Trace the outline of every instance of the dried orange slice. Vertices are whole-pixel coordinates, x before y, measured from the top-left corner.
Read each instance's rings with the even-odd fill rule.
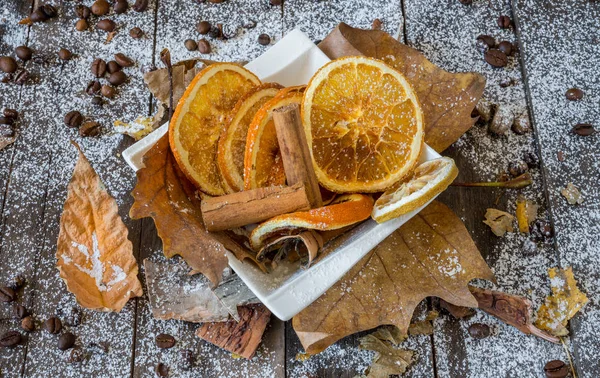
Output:
[[[357,194],[347,194],[339,197],[329,205],[307,211],[280,215],[262,223],[253,230],[250,236],[250,241],[253,248],[258,251],[268,239],[275,235],[279,235],[284,232],[296,229],[310,229],[322,231],[339,229],[361,221],[369,217],[373,207],[373,199],[369,195]]]
[[[313,76],[306,89],[302,105],[302,118],[317,177],[322,186],[337,192],[372,192],[383,191],[410,173],[417,163],[423,143],[423,115],[415,93],[403,75],[381,61],[365,57],[346,57],[328,63]]]
[[[217,164],[217,144],[225,121],[239,99],[253,88],[260,84],[260,80],[251,72],[238,65],[229,63],[217,63],[209,66],[197,74],[184,93],[177,106],[170,123],[169,130],[170,145],[177,163],[184,173],[199,189],[208,194],[216,196],[225,194]]]
[[[267,83],[255,88],[240,99],[232,111],[221,134],[218,145],[218,164],[223,180],[225,190],[229,193],[241,191],[244,186],[243,176],[244,172],[244,158],[248,129],[255,115],[262,106],[276,95],[282,87],[276,83]]]
[[[412,176],[408,179],[402,182],[398,183],[392,188],[385,192],[376,202],[371,215],[374,220],[381,223],[408,213],[424,205],[448,187],[458,175],[458,170],[453,159],[446,157],[442,157],[421,164],[414,170]]]
[[[276,131],[272,117],[272,111],[277,108],[293,103],[301,103],[305,86],[297,86],[283,89],[271,100],[264,105],[256,114],[248,130],[244,160],[244,189],[246,190],[275,185],[281,185],[285,184],[285,175],[277,138]]]

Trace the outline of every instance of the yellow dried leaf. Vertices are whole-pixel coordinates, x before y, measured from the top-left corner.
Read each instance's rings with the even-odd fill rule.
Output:
[[[514,232],[513,225],[514,216],[506,212],[491,208],[488,208],[486,212],[485,217],[486,219],[482,222],[490,227],[493,233],[497,236],[501,237],[507,232]]]
[[[519,231],[523,233],[529,233],[529,227],[532,222],[534,222],[537,217],[537,213],[539,206],[529,200],[526,200],[523,196],[519,196],[516,203],[516,214],[517,222],[519,227]]]
[[[585,294],[578,289],[571,266],[565,269],[557,268],[552,268],[548,270],[551,284],[552,294],[546,298],[545,302],[538,310],[537,315],[536,326],[556,336],[564,336],[568,335],[568,331],[566,327],[568,322],[577,312],[581,310],[588,300]]]
[[[129,123],[117,120],[113,123],[114,130],[119,133],[127,135],[135,139],[136,141],[141,139],[153,131],[153,118],[149,117],[144,117],[142,116],[133,121]]]
[[[383,341],[373,334],[369,334],[361,338],[359,348],[365,350],[370,350],[376,352],[371,365],[366,372],[366,377],[371,378],[387,378],[391,375],[398,374],[403,374],[413,361],[414,352],[409,350],[398,349]]]
[[[430,310],[424,320],[418,321],[411,323],[408,329],[408,333],[411,335],[429,335],[433,334],[433,330],[434,330],[432,321],[439,317],[439,313],[433,309],[431,312]]]
[[[132,244],[128,239],[128,230],[119,215],[116,202],[108,193],[104,185],[78,146],[76,145],[79,152],[79,158],[75,167],[71,181],[68,186],[68,192],[61,218],[56,255],[60,277],[66,282],[68,290],[74,294],[77,300],[83,307],[104,311],[120,311],[130,298],[142,296],[141,284],[137,277],[138,266],[133,254]]]

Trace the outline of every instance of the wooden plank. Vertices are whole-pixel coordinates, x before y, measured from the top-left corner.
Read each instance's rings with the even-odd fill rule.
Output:
[[[582,122],[595,124],[596,130],[600,129],[600,117],[598,85],[598,69],[600,58],[598,54],[600,26],[600,4],[593,2],[550,2],[539,0],[513,0],[517,26],[520,31],[520,41],[527,78],[526,83],[545,168],[549,200],[555,231],[560,266],[572,266],[576,277],[590,301],[582,313],[570,322],[572,354],[580,377],[600,377],[600,365],[597,358],[600,342],[595,332],[600,321],[600,306],[595,298],[599,296],[600,272],[599,255],[600,249],[600,225],[598,218],[600,203],[598,180],[600,173],[597,162],[600,157],[598,146],[598,136],[579,137],[568,132],[575,124]],[[584,203],[577,206],[569,205],[559,192],[570,182],[574,183],[584,195]],[[565,99],[566,90],[573,87],[581,88],[586,94],[581,102],[570,102]],[[557,155],[561,150],[566,160],[560,161]]]
[[[495,22],[501,14],[511,15],[510,2],[503,0],[476,2],[467,6],[453,0],[434,2],[423,0],[405,0],[407,42],[425,53],[435,64],[452,71],[478,71],[488,79],[484,98],[509,109],[516,116],[527,111],[525,91],[522,81],[518,55],[511,58],[508,68],[495,69],[488,65],[475,47],[476,37],[481,34],[489,34],[499,40],[514,42],[516,38],[512,30],[500,30]],[[479,314],[468,321],[457,321],[446,315],[436,321],[435,344],[437,373],[439,377],[538,376],[542,374],[542,366],[550,359],[563,358],[561,347],[524,334],[484,314]],[[492,207],[514,213],[516,196],[520,194],[542,206],[540,216],[547,216],[542,175],[539,169],[533,169],[534,184],[521,192],[483,189],[451,188],[441,196],[441,200],[452,207],[465,223],[486,260],[497,276],[499,290],[526,296],[533,300],[535,309],[540,305],[549,288],[545,270],[556,263],[555,252],[551,245],[540,246],[534,256],[527,256],[521,251],[526,235],[513,233],[501,238],[494,236],[482,222],[487,208]],[[486,126],[476,126],[443,154],[455,158],[460,171],[457,181],[482,181],[493,180],[514,161],[521,161],[525,153],[536,151],[534,134],[518,136],[510,131],[504,137],[491,136]],[[491,325],[498,334],[484,340],[475,340],[468,335],[468,326],[476,321]],[[499,85],[501,81],[514,78],[517,84],[505,88]]]

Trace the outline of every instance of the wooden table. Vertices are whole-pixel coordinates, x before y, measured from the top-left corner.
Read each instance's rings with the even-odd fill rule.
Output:
[[[118,203],[139,263],[147,257],[161,261],[161,244],[151,220],[133,221],[128,217],[134,178],[119,153],[133,142],[130,138],[108,132],[99,138],[81,138],[61,122],[65,113],[76,109],[110,129],[114,120],[132,121],[136,116],[153,114],[155,106],[142,81],[142,69],[161,64],[157,56],[162,48],[170,47],[174,61],[200,55],[186,51],[182,43],[186,38],[200,39],[194,25],[201,20],[221,22],[228,27],[256,20],[257,28],[241,31],[233,40],[211,41],[213,53],[204,57],[217,60],[250,60],[267,49],[256,42],[260,33],[267,33],[276,41],[293,28],[300,28],[316,40],[322,38],[340,21],[368,29],[375,18],[381,19],[385,30],[424,52],[433,62],[451,71],[478,71],[488,77],[485,99],[509,108],[517,115],[527,112],[536,125],[534,134],[492,137],[485,126],[476,126],[444,153],[456,159],[460,169],[459,181],[494,180],[500,172],[529,151],[540,156],[541,168],[532,170],[535,184],[519,193],[541,205],[541,215],[552,221],[557,237],[528,256],[521,247],[525,237],[515,233],[498,239],[482,222],[486,208],[493,207],[513,212],[518,192],[482,189],[450,188],[441,198],[460,215],[498,279],[498,289],[530,297],[537,308],[549,292],[547,267],[570,265],[591,302],[570,324],[571,336],[567,343],[580,377],[600,377],[599,299],[600,285],[600,152],[598,136],[584,138],[568,133],[576,122],[600,123],[600,3],[586,0],[475,0],[472,5],[463,5],[457,0],[286,0],[282,6],[270,6],[267,0],[227,0],[221,4],[200,4],[191,0],[151,0],[149,10],[112,16],[119,28],[112,42],[105,44],[105,31],[75,32],[75,1],[48,1],[60,7],[59,18],[31,26],[17,25],[36,6],[32,0],[3,0],[0,4],[0,55],[14,55],[14,47],[28,44],[37,56],[49,58],[44,64],[26,63],[32,78],[27,85],[0,84],[0,107],[16,108],[22,113],[18,141],[0,152],[0,283],[22,273],[28,280],[19,300],[41,321],[75,302],[58,276],[54,256],[59,221],[67,187],[77,155],[68,140],[77,139]],[[83,364],[69,365],[56,347],[56,338],[43,331],[32,332],[21,347],[0,350],[0,377],[149,377],[158,361],[169,365],[172,377],[285,377],[353,377],[370,364],[371,354],[357,349],[357,336],[348,337],[305,363],[294,359],[303,350],[290,324],[273,319],[256,357],[251,361],[240,360],[194,336],[196,325],[177,321],[157,321],[152,318],[146,296],[129,302],[120,314],[85,311],[82,324],[72,329],[83,347],[102,340],[110,343],[109,353],[96,352]],[[567,359],[563,347],[526,335],[481,313],[467,321],[458,321],[445,314],[435,322],[434,335],[413,337],[403,345],[418,351],[418,359],[407,375],[417,377],[543,377],[543,364],[552,359]],[[132,80],[120,88],[118,98],[96,108],[83,90],[92,76],[88,69],[94,57],[109,59],[115,52],[123,52],[138,61],[138,67],[128,70]],[[480,33],[517,43],[520,51],[505,69],[495,69],[485,63],[475,46],[475,39]],[[581,189],[586,202],[578,206],[568,205],[559,192],[570,181]],[[495,336],[482,340],[471,339],[466,330],[473,321],[493,325]],[[189,373],[178,368],[178,349],[194,349],[198,365]],[[0,306],[0,333],[19,328],[9,305]],[[177,336],[177,347],[164,352],[154,346],[154,336],[162,331]],[[583,102],[566,102],[564,92],[575,85],[586,92]],[[495,22],[500,14],[511,16],[516,27],[502,31]],[[77,55],[73,61],[59,62],[55,54],[63,46]],[[144,39],[132,39],[127,31],[136,25],[145,31]],[[437,305],[435,299],[422,303],[418,315]],[[515,79],[512,86],[500,87],[508,79]]]

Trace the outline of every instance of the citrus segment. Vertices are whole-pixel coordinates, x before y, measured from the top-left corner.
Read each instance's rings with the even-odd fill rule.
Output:
[[[169,130],[170,145],[178,165],[189,179],[202,191],[211,195],[225,195],[217,163],[217,146],[219,137],[226,119],[240,98],[260,83],[259,79],[249,71],[238,65],[229,63],[217,63],[209,66],[197,74],[184,93],[177,106],[170,123]]]
[[[232,111],[227,120],[218,143],[218,164],[223,180],[225,190],[229,193],[241,191],[244,185],[243,177],[244,171],[244,158],[248,129],[252,120],[258,111],[265,103],[273,98],[282,87],[278,84],[274,83],[267,83],[255,88],[240,99]]]
[[[423,116],[414,91],[402,74],[378,60],[364,57],[348,57],[332,61],[323,67],[313,76],[305,92],[302,104],[302,118],[317,177],[324,187],[337,192],[370,192],[383,191],[410,173],[416,164],[423,144]]]
[[[329,205],[303,212],[298,212],[277,216],[267,221],[262,223],[253,230],[250,236],[250,241],[253,248],[258,251],[270,237],[296,229],[310,229],[322,231],[339,229],[356,223],[368,218],[372,210],[374,201],[369,195],[357,194],[346,194],[337,198]]]
[[[428,161],[416,167],[412,175],[409,179],[399,183],[389,190],[384,193],[375,203],[372,213],[372,218],[379,223],[395,218],[408,213],[424,205],[448,187],[458,175],[458,170],[452,158],[444,157]]]

